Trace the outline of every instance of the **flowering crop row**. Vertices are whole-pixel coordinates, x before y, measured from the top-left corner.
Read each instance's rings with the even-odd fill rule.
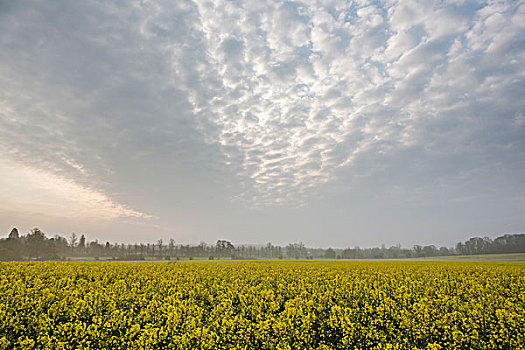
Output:
[[[29,263],[0,263],[0,349],[421,349],[525,349],[525,264],[413,262],[198,262],[171,264],[165,263],[94,263],[33,262]]]

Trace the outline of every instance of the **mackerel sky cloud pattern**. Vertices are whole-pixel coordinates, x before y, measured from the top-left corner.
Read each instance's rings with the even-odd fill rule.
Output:
[[[215,127],[209,139],[221,145],[229,163],[237,167],[244,198],[256,204],[270,205],[305,201],[310,192],[333,179],[336,168],[350,166],[356,157],[419,146],[424,142],[420,137],[429,131],[429,125],[441,121],[452,124],[455,118],[468,119],[466,124],[477,124],[476,119],[512,129],[513,118],[518,118],[524,106],[514,95],[523,89],[524,6],[516,2],[482,4],[470,2],[398,2],[387,8],[385,3],[353,2],[265,2],[258,5],[240,2],[197,1],[203,50],[202,63],[196,66],[196,75],[203,78],[196,86],[189,80],[184,83],[197,117],[203,120],[203,134],[207,134],[206,126],[212,122]],[[485,105],[506,113],[479,115]],[[176,45],[174,59],[181,59]],[[432,132],[431,137],[439,139],[442,135]],[[516,109],[507,110],[509,101]],[[453,144],[463,139],[450,139]]]

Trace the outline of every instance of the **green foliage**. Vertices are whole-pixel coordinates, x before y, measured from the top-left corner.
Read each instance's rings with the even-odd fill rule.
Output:
[[[331,259],[335,259],[336,257],[336,253],[332,248],[328,248],[325,252],[325,258]]]

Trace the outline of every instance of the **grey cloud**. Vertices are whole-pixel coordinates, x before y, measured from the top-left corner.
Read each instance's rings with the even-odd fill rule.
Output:
[[[225,57],[229,64],[233,64],[242,58],[243,54],[244,46],[243,42],[233,37],[230,37],[223,40],[221,44],[221,49],[224,53]]]
[[[253,3],[221,1],[158,1],[142,2],[19,2],[3,5],[0,15],[0,108],[0,146],[6,157],[27,165],[43,168],[131,202],[168,203],[175,197],[180,204],[216,194],[220,198],[232,198],[253,207],[284,205],[298,207],[343,182],[346,189],[363,181],[383,181],[389,169],[395,174],[396,188],[408,188],[410,183],[449,182],[458,187],[460,174],[482,173],[491,178],[489,164],[504,157],[503,173],[523,174],[524,136],[525,82],[524,5],[507,0],[495,3],[406,1],[394,3],[295,2],[267,1]],[[402,168],[412,171],[403,181]]]
[[[129,169],[138,168],[144,159],[182,163],[187,168],[213,167],[213,163],[222,159],[221,155],[211,148],[206,147],[197,121],[192,112],[191,97],[184,90],[185,86],[200,83],[200,75],[191,69],[201,56],[201,51],[190,51],[201,34],[193,29],[191,6],[171,7],[171,16],[163,16],[164,9],[106,4],[73,4],[41,3],[29,8],[23,6],[1,15],[6,18],[0,39],[10,51],[2,56],[4,90],[2,99],[8,107],[10,122],[2,125],[2,140],[7,135],[16,142],[2,143],[13,159],[31,165],[62,173],[89,186],[119,192],[113,185],[136,181]],[[182,50],[186,44],[189,49],[177,55],[179,72],[173,72],[172,49]],[[171,179],[167,168],[158,172],[160,177],[167,176],[160,181]],[[201,99],[209,98],[206,89],[200,89]],[[86,173],[81,173],[70,164],[79,165]],[[211,79],[200,85],[207,86],[214,83]],[[212,132],[211,123],[206,132]],[[185,85],[175,83],[183,80]]]

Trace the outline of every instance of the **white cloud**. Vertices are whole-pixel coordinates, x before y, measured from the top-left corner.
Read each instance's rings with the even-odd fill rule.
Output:
[[[23,213],[32,217],[39,216],[78,220],[82,221],[89,220],[101,221],[122,218],[137,218],[141,219],[152,218],[152,215],[145,214],[113,201],[104,194],[86,187],[81,186],[70,180],[39,169],[32,168],[1,160],[0,165],[0,211]]]
[[[525,52],[523,19],[525,7],[516,2],[456,2],[402,1],[391,3],[290,1],[235,2],[218,0],[158,1],[123,3],[83,3],[75,4],[17,3],[1,16],[0,84],[5,87],[0,94],[0,135],[8,157],[94,189],[110,197],[116,182],[129,187],[154,186],[142,166],[147,159],[157,170],[154,181],[168,188],[181,167],[193,169],[199,174],[235,175],[235,179],[225,180],[234,197],[256,206],[301,205],[324,186],[338,179],[340,169],[351,169],[358,159],[377,159],[409,149],[418,149],[422,158],[453,149],[467,157],[475,146],[492,153],[510,142],[513,160],[523,156],[523,129],[516,115],[523,112]],[[489,147],[484,143],[494,129],[499,133]]]

